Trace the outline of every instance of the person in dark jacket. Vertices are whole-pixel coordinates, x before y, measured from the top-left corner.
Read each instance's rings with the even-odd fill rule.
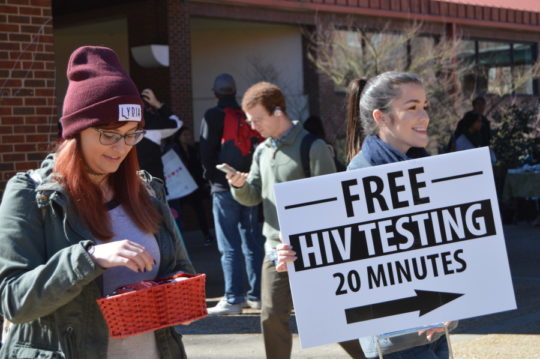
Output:
[[[491,129],[490,122],[485,115],[486,101],[484,97],[480,96],[473,99],[472,104],[473,109],[465,113],[461,120],[457,123],[455,132],[450,138],[450,140],[447,146],[447,152],[452,152],[457,150],[457,139],[466,132],[470,127],[471,122],[475,122],[476,118],[480,120],[479,129],[472,134],[468,134],[468,140],[473,147],[479,147],[490,146],[491,136]],[[460,143],[461,147],[463,147],[463,143]]]
[[[319,138],[323,140],[329,147],[332,152],[336,169],[336,171],[344,171],[345,167],[338,159],[334,147],[330,144],[328,142],[325,131],[324,126],[320,117],[316,115],[310,115],[303,123],[303,127],[309,132]]]
[[[63,141],[55,153],[47,156],[40,169],[18,174],[8,181],[0,207],[0,315],[11,324],[4,333],[0,358],[65,358],[69,359],[136,358],[187,358],[180,336],[173,326],[121,339],[110,337],[108,328],[96,300],[127,284],[183,272],[195,273],[166,203],[163,186],[147,173],[137,173],[138,163],[133,146],[144,136],[141,100],[137,88],[120,64],[116,55],[110,48],[85,46],[74,51],[69,60],[67,73],[69,85],[64,99],[62,121]]]
[[[347,125],[347,155],[351,160],[346,170],[351,170],[429,156],[425,148],[428,143],[427,131],[430,120],[427,111],[427,101],[425,91],[419,77],[411,73],[393,72],[386,72],[367,81],[357,80],[350,86],[349,105],[353,110],[348,112]],[[443,337],[444,327],[439,326],[424,330],[411,332],[402,336],[386,338],[381,340],[376,336],[359,338],[365,358],[378,358],[377,341],[385,359],[449,359],[448,341]],[[287,271],[286,263],[296,260],[295,253],[291,245],[281,244],[278,248],[277,271]],[[451,330],[456,326],[456,322],[447,323]]]
[[[176,211],[177,216],[176,221],[180,229],[182,228],[182,207],[188,205],[194,210],[200,230],[202,231],[204,238],[204,245],[207,246],[213,242],[213,238],[210,232],[209,225],[204,205],[205,201],[208,197],[207,184],[202,175],[202,169],[198,147],[193,142],[191,128],[184,126],[173,136],[165,143],[164,152],[173,149],[177,154],[185,165],[190,175],[198,186],[196,190],[184,197],[169,200],[170,207]]]
[[[147,88],[140,93],[144,103],[144,110],[145,128],[146,132],[144,138],[136,145],[140,168],[148,171],[151,175],[164,181],[164,173],[163,164],[161,160],[162,151],[161,150],[162,140],[168,138],[176,133],[181,127],[183,123],[171,110],[166,104],[159,101],[152,90]]]
[[[484,123],[482,119],[482,116],[474,112],[468,112],[461,121],[460,120],[454,133],[455,151],[466,150],[488,145],[483,145],[483,129]],[[492,163],[496,163],[496,156],[493,150],[489,149]]]
[[[242,308],[246,305],[255,308],[260,308],[261,288],[261,270],[264,253],[258,206],[243,206],[232,197],[227,180],[224,173],[215,168],[217,164],[226,163],[240,171],[248,172],[252,159],[252,151],[245,157],[232,141],[223,141],[225,113],[226,109],[241,110],[235,98],[236,92],[236,85],[232,76],[228,74],[221,74],[215,78],[213,89],[214,94],[218,100],[218,105],[206,111],[201,124],[200,139],[200,150],[205,179],[210,182],[212,196],[215,233],[220,253],[225,285],[225,294],[215,307],[208,309],[209,315],[237,314],[242,312]],[[246,271],[249,285],[247,292],[244,287],[244,275]],[[253,142],[252,147],[257,144]]]
[[[473,109],[465,114],[464,118],[471,115],[475,115],[481,119],[480,136],[480,141],[478,145],[479,147],[488,146],[490,145],[491,135],[491,129],[490,122],[485,115],[486,105],[486,99],[482,96],[478,96],[472,100],[472,105]]]

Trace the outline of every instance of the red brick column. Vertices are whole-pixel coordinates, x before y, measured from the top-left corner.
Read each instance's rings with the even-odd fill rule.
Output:
[[[192,94],[191,71],[191,43],[189,3],[176,0],[167,0],[167,10],[169,55],[170,95],[171,106],[174,112],[177,113],[187,126],[193,127]]]
[[[314,26],[302,26],[302,57],[303,67],[304,89],[304,93],[308,95],[309,115],[320,115],[321,107],[320,108],[319,89],[319,80],[317,70],[314,64],[308,59],[308,53],[312,51],[311,47],[310,38],[314,30]]]
[[[4,0],[0,7],[0,193],[4,189],[6,181],[17,172],[37,167],[50,148],[50,144],[55,140],[57,131],[55,96],[55,71],[52,26],[51,0]]]

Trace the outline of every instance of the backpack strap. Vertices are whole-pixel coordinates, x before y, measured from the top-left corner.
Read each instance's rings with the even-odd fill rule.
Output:
[[[318,137],[308,132],[302,139],[300,147],[301,162],[305,178],[311,177],[310,162],[310,157],[309,155],[311,147],[314,141],[318,139]]]
[[[257,163],[259,166],[260,169],[260,160],[261,152],[264,150],[263,143],[259,143],[256,147],[253,154],[252,162]],[[262,148],[259,148],[260,147]]]

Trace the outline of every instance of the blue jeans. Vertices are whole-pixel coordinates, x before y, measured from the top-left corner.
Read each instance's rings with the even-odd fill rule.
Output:
[[[246,293],[244,285],[246,271],[249,287],[247,294],[247,298],[251,300],[260,300],[261,273],[262,263],[264,256],[263,239],[258,221],[258,206],[251,207],[243,206],[234,199],[229,191],[213,193],[213,211],[215,230],[218,247],[221,254],[221,264],[224,275],[225,289],[225,297],[230,304],[243,303],[246,298]]]
[[[448,359],[449,353],[447,338],[443,335],[437,340],[429,344],[424,345],[415,347],[397,352],[389,354],[384,355],[384,359]]]

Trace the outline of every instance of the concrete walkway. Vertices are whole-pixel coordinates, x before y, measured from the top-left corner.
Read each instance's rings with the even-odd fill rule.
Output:
[[[505,235],[514,285],[518,306],[517,310],[464,320],[450,336],[455,359],[540,359],[540,227],[533,227],[528,223],[521,223],[517,225],[505,226]],[[259,323],[259,311],[250,309],[240,315],[205,318],[183,328],[185,347],[190,359],[205,359],[218,358],[222,359],[265,358]],[[213,306],[223,293],[222,275],[218,252],[216,246],[202,247],[202,235],[197,232],[185,233],[185,240],[197,270],[207,274],[207,287],[208,307]],[[333,344],[306,349],[301,349],[297,334],[294,334],[292,358],[349,358],[337,344]],[[290,325],[296,333],[295,318],[291,318]]]

